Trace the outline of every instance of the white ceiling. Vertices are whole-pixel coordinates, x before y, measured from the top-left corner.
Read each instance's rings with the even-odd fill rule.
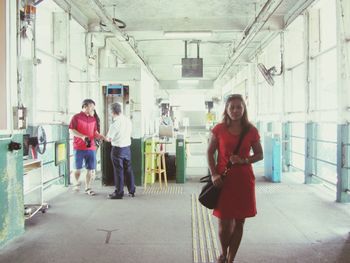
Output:
[[[270,35],[283,29],[288,22],[306,6],[310,4],[313,0],[206,0],[178,0],[174,1],[163,0],[75,0],[70,2],[87,18],[88,24],[101,22],[101,16],[106,15],[107,19],[116,18],[126,23],[126,29],[120,29],[132,47],[136,49],[148,67],[159,81],[177,80],[181,78],[181,58],[185,57],[185,44],[183,39],[171,39],[164,36],[163,31],[198,31],[207,30],[212,31],[212,36],[207,38],[190,39],[188,43],[188,57],[197,57],[197,44],[199,40],[200,54],[204,63],[204,72],[203,79],[213,81],[223,74],[223,67],[227,67],[228,62],[232,62],[235,55],[235,50],[242,49],[234,60],[234,63],[247,62],[247,54],[252,54]],[[264,21],[257,21],[264,26],[250,39],[248,30],[265,5],[270,5],[274,10],[262,10],[272,15],[263,16]],[[58,3],[65,0],[54,0]],[[243,43],[243,47],[238,46]]]

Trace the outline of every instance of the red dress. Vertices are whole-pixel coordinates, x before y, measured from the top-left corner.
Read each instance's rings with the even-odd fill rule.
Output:
[[[212,214],[221,219],[243,219],[247,217],[252,217],[256,215],[255,182],[255,178],[251,164],[237,164],[232,166],[224,180],[224,184],[222,188],[217,207]],[[221,123],[215,126],[212,131],[218,141],[218,158],[216,167],[216,171],[221,174],[225,171],[225,167],[237,144],[240,136],[231,134],[225,124]],[[247,134],[244,137],[240,148],[238,154],[241,158],[245,158],[249,157],[252,144],[259,141],[260,137],[256,127],[251,127]]]

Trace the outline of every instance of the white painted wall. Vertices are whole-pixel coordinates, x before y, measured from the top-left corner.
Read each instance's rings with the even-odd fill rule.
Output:
[[[7,125],[7,114],[8,110],[7,101],[8,88],[6,84],[6,36],[7,32],[6,9],[6,2],[8,1],[0,1],[0,87],[2,87],[0,90],[0,130],[4,130],[8,128]]]
[[[155,110],[154,106],[156,103],[155,90],[159,88],[158,82],[153,79],[145,69],[141,68],[140,95],[141,93],[141,119],[142,127],[141,131],[142,135],[145,134],[152,134],[156,133],[156,127],[153,120],[157,114],[154,110]]]

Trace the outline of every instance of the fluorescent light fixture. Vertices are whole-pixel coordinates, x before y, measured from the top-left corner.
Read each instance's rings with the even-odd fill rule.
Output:
[[[197,79],[181,79],[176,81],[178,82],[176,83],[181,84],[198,84],[199,82],[199,80]]]
[[[206,38],[212,36],[212,32],[210,31],[164,31],[164,35],[165,37],[174,38],[186,39],[201,38]]]

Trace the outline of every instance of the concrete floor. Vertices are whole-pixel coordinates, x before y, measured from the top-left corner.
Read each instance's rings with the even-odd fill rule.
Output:
[[[26,231],[24,235],[14,240],[0,250],[0,262],[13,263],[55,263],[105,262],[126,263],[149,263],[159,262],[164,263],[211,262],[207,249],[195,248],[194,244],[201,245],[200,235],[193,239],[194,217],[197,206],[193,202],[201,187],[196,176],[192,176],[185,185],[169,184],[171,191],[164,193],[158,190],[146,192],[139,186],[136,198],[126,197],[122,200],[107,200],[106,196],[113,188],[100,186],[100,181],[95,182],[98,195],[91,197],[81,192],[76,194],[69,188],[49,200],[50,207],[46,214],[38,214],[26,222]],[[320,185],[305,185],[300,183],[293,174],[284,175],[282,184],[268,183],[258,172],[257,181],[257,197],[258,215],[246,221],[244,237],[237,258],[237,262],[350,262],[350,204],[339,204],[334,202],[335,194]],[[213,257],[215,257],[215,244],[218,244],[216,233],[217,223],[215,217],[209,216],[205,223],[214,225],[213,236],[208,238],[213,240]],[[205,242],[205,234],[210,235],[210,231],[203,234],[201,241]],[[204,256],[193,257],[197,253]]]

